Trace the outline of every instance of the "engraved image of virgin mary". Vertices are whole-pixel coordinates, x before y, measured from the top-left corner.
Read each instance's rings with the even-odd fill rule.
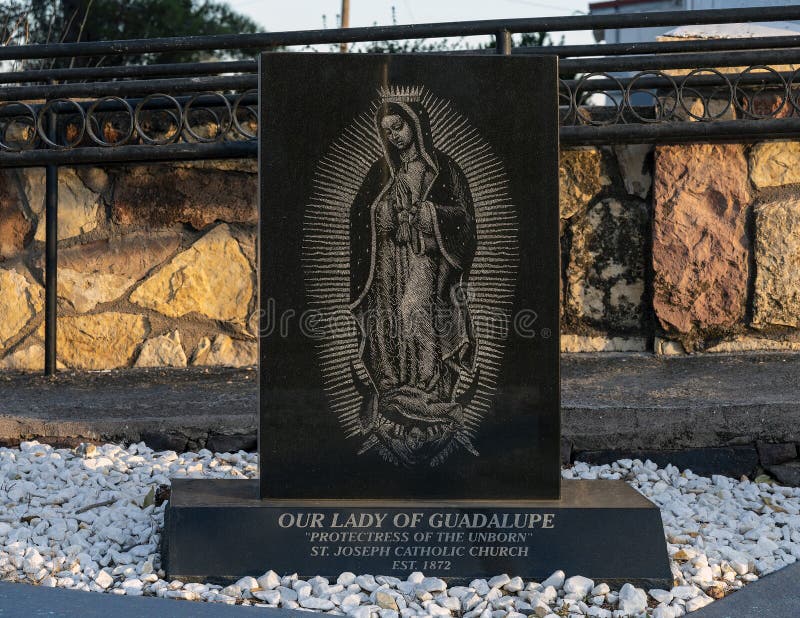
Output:
[[[361,452],[377,447],[385,458],[404,466],[426,463],[435,465],[459,445],[476,455],[463,427],[463,403],[455,397],[460,380],[474,379],[476,342],[465,290],[476,249],[476,230],[473,203],[466,176],[453,159],[434,147],[428,114],[415,95],[384,93],[373,120],[385,155],[373,163],[352,204],[350,214],[350,308],[360,328],[359,355],[369,379],[360,385],[363,398],[361,415],[362,435],[368,436]]]

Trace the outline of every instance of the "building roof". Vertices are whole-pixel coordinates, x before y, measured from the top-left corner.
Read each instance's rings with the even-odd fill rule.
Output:
[[[607,0],[603,1],[593,2],[589,3],[589,8],[590,12],[598,9],[619,8],[631,5],[644,4],[649,4],[659,2],[659,0]]]
[[[757,37],[791,36],[800,34],[797,29],[771,27],[753,23],[736,23],[732,24],[704,25],[693,25],[681,26],[664,33],[665,37],[700,39],[752,38]]]

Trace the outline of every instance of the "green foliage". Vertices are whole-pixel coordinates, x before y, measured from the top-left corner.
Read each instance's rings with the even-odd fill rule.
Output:
[[[560,45],[564,45],[565,41],[563,34],[558,43],[554,42],[549,32],[532,32],[530,33],[524,33],[511,37],[514,41],[514,46],[548,46],[556,44]]]
[[[201,35],[252,33],[262,30],[257,24],[248,18],[233,11],[226,3],[210,0],[9,0],[0,5],[0,31],[6,44],[113,40]],[[67,64],[78,65],[97,64],[100,60],[104,65],[176,62],[222,58],[252,57],[253,52],[233,51],[224,52],[176,52],[74,60],[70,59],[58,61],[56,66]]]
[[[424,39],[368,42],[354,44],[349,51],[368,53],[402,53],[425,52],[439,52],[492,49],[496,47],[495,38],[491,37],[486,42],[472,43],[464,37],[454,39],[448,39],[428,40]],[[546,46],[554,44],[549,33],[544,32],[540,33],[529,33],[513,36],[514,47],[525,46]]]
[[[446,39],[434,40],[429,41],[425,39],[402,40],[388,41],[381,41],[358,43],[352,46],[351,51],[355,52],[370,53],[398,53],[431,52],[444,52],[458,50],[470,49],[469,45],[463,37],[455,40]]]

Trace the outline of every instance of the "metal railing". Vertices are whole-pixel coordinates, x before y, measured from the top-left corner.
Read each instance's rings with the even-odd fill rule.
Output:
[[[461,22],[361,28],[0,47],[0,61],[110,56],[182,51],[239,50],[265,51],[280,47],[482,35],[494,35],[496,54],[554,54],[559,56],[561,145],[698,141],[752,141],[800,137],[800,68],[800,35],[738,39],[671,41],[605,45],[567,45],[515,48],[511,36],[519,33],[800,20],[800,6],[726,10],[681,11]],[[0,167],[46,166],[45,313],[45,373],[54,374],[56,364],[57,200],[58,165],[75,165],[255,157],[257,152],[257,66],[254,60],[130,66],[86,67],[11,71],[0,76]],[[467,54],[488,52],[468,49]]]

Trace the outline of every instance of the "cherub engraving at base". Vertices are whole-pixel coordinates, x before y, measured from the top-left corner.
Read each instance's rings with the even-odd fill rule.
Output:
[[[476,455],[463,422],[464,406],[475,382],[476,340],[468,304],[468,278],[476,247],[476,229],[472,197],[466,176],[453,159],[434,147],[429,117],[414,90],[384,90],[374,118],[384,157],[373,163],[353,202],[350,215],[350,245],[351,309],[360,327],[359,355],[369,378],[358,384],[364,401],[361,411],[362,435],[367,436],[361,452],[376,448],[385,459],[402,466],[437,465],[459,447]],[[352,371],[358,383],[358,371]]]

